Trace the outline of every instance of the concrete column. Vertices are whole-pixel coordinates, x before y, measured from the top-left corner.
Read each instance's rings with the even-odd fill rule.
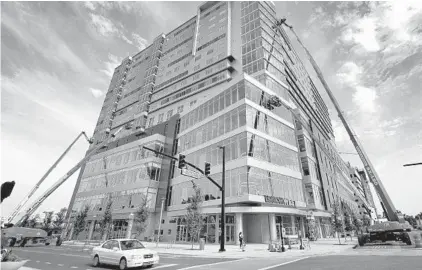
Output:
[[[130,239],[132,235],[132,231],[134,220],[134,215],[132,214],[129,215],[128,225],[126,233],[126,238]],[[158,233],[160,233],[159,231]]]
[[[236,244],[240,245],[239,241],[239,237],[238,237],[240,232],[242,232],[244,236],[245,234],[245,232],[243,230],[243,213],[236,213],[235,217],[236,227],[236,233],[235,238]]]
[[[89,227],[87,240],[91,240],[93,233],[96,221],[94,220],[92,220],[90,224],[90,227]]]
[[[270,213],[269,215],[269,219],[270,235],[270,240],[273,241],[277,241],[277,237],[276,222],[275,215],[274,213]]]
[[[219,243],[220,243],[220,237],[221,233],[220,229],[219,225],[220,227],[220,215],[218,214],[216,214],[216,227],[215,234],[216,244]]]
[[[291,221],[293,234],[297,234],[297,229],[299,228],[296,228],[295,220],[295,216],[293,215],[289,216],[291,217]]]

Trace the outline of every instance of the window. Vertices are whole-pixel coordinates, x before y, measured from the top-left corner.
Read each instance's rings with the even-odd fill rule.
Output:
[[[208,56],[209,54],[213,53],[214,50],[212,49],[210,49],[207,53]]]
[[[174,71],[175,72],[177,72],[179,69],[179,67],[176,67]]]
[[[184,67],[188,66],[189,65],[189,61],[188,61],[184,63]]]
[[[172,72],[170,71],[169,70],[166,74],[166,76],[170,76]]]
[[[154,117],[151,117],[149,120],[149,122],[148,127],[154,126],[153,125],[154,121]]]
[[[182,105],[177,108],[177,113],[182,113],[184,108],[184,105]]]
[[[173,110],[174,109],[170,110],[167,112],[167,116],[166,120],[169,120],[173,114]]]
[[[168,229],[168,235],[171,235],[172,230],[170,229]]]
[[[196,104],[197,100],[193,100],[195,101],[191,101],[190,104],[191,107]]]
[[[158,122],[159,123],[163,122],[163,118],[164,114],[163,113],[159,115]]]
[[[206,71],[206,75],[208,75],[212,73],[213,71],[213,69],[212,68],[208,68]]]
[[[213,57],[212,57],[206,61],[206,64],[209,65],[213,62],[214,58],[213,60]]]
[[[198,71],[200,69],[200,65],[197,65],[194,67],[194,71]]]
[[[201,59],[201,55],[199,53],[199,55],[195,57],[195,62],[200,60]]]
[[[198,73],[193,76],[193,80],[196,80],[200,78],[200,73]]]

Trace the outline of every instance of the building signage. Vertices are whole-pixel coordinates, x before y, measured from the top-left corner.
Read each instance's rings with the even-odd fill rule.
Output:
[[[286,206],[290,206],[294,207],[296,206],[296,202],[294,200],[290,200],[283,198],[271,196],[264,195],[265,201],[267,203],[277,204]]]

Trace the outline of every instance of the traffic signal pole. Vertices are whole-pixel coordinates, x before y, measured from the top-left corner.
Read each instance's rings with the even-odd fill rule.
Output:
[[[196,166],[184,160],[185,156],[183,155],[179,155],[179,159],[150,148],[143,146],[143,148],[147,150],[171,159],[177,161],[182,164],[188,165],[192,167],[202,174],[216,186],[217,186],[222,193],[221,213],[222,227],[220,245],[220,252],[224,252],[225,250],[224,246],[225,240],[225,149],[224,145],[219,147],[223,150],[223,161],[222,184],[221,186],[208,175],[209,173],[209,169],[205,172]]]

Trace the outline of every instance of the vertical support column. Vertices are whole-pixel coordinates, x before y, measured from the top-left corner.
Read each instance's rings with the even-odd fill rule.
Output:
[[[134,221],[134,216],[132,212],[129,216],[128,225],[126,233],[126,238],[129,239],[131,238],[133,225]]]
[[[292,232],[294,235],[298,233],[297,230],[299,228],[296,228],[295,220],[295,216],[293,215],[290,216],[291,220],[292,228]]]
[[[90,224],[90,227],[89,227],[87,240],[91,240],[92,238],[93,233],[95,226],[96,220],[92,220]]]
[[[70,232],[69,237],[68,235],[69,240],[72,240],[73,235],[74,231],[74,226],[72,226]]]
[[[243,213],[236,213],[235,219],[236,227],[236,231],[235,240],[237,245],[239,245],[239,237],[238,237],[240,232],[242,232],[244,236],[246,234],[243,231]]]
[[[216,227],[215,234],[216,244],[220,242],[220,234],[221,236],[220,228],[221,230],[220,224],[221,226],[220,221],[220,215],[218,214],[216,214]]]
[[[277,234],[276,225],[275,214],[273,213],[269,213],[269,218],[270,236],[270,240],[273,241],[277,241]]]

